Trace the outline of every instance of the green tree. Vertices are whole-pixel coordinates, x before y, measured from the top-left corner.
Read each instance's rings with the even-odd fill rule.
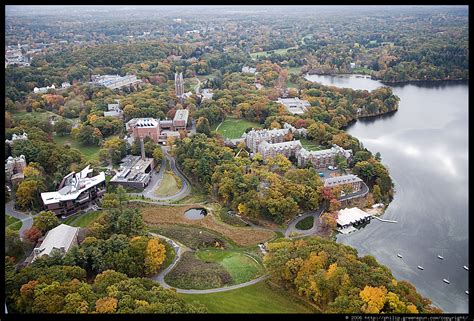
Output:
[[[208,119],[204,117],[199,117],[196,124],[196,132],[206,134],[204,135],[209,136],[210,134],[210,125]]]
[[[71,123],[64,119],[61,119],[54,124],[54,131],[55,131],[57,135],[62,136],[67,135],[71,133],[72,127]]]
[[[45,235],[48,231],[61,224],[61,223],[55,214],[51,211],[41,211],[40,213],[33,218],[33,226],[38,228]]]

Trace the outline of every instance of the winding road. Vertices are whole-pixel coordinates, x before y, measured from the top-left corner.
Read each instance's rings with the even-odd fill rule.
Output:
[[[148,185],[142,192],[138,193],[129,193],[130,195],[139,196],[143,196],[147,198],[159,202],[151,202],[157,204],[163,204],[167,205],[168,203],[163,201],[167,201],[184,198],[189,195],[191,191],[191,185],[189,181],[177,166],[174,158],[168,152],[168,147],[162,147],[164,154],[165,158],[163,158],[161,167],[159,173],[152,173],[151,179]],[[182,188],[176,194],[169,196],[160,197],[155,195],[155,191],[160,184],[163,178],[164,174],[166,170],[166,158],[169,162],[172,170],[181,180],[182,184]]]
[[[183,253],[187,251],[191,251],[191,249],[180,243],[162,235],[154,233],[150,233],[151,235],[159,237],[165,239],[173,248],[176,254],[176,255],[172,263],[167,268],[160,272],[156,275],[150,278],[159,283],[163,288],[170,289],[175,289],[177,293],[192,294],[201,294],[214,293],[228,291],[237,289],[252,285],[264,280],[270,276],[267,274],[259,277],[253,280],[248,281],[240,284],[230,286],[226,286],[218,288],[208,289],[203,290],[191,289],[183,289],[172,287],[166,283],[164,279],[167,274],[174,268],[180,259]]]
[[[23,234],[25,230],[30,228],[32,226],[33,222],[33,218],[34,216],[27,213],[18,211],[14,209],[14,203],[15,202],[11,201],[5,204],[5,214],[14,217],[18,219],[22,222],[22,225],[19,231],[20,238],[23,239]]]

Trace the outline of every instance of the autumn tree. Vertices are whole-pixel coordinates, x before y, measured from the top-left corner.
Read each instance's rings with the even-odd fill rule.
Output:
[[[61,223],[55,214],[51,211],[41,211],[40,213],[33,218],[33,226],[37,228],[44,234],[48,232],[48,231],[61,224]]]
[[[146,275],[152,275],[158,272],[160,268],[166,257],[166,250],[164,246],[158,239],[154,238],[149,240],[146,249],[145,259],[144,266]]]
[[[29,241],[35,244],[42,235],[42,233],[41,231],[38,227],[34,226],[33,226],[30,228],[25,230],[24,233],[24,237]]]
[[[379,313],[383,307],[386,299],[387,291],[384,286],[377,287],[365,286],[363,290],[359,294],[362,299],[365,303],[362,308],[363,312],[368,313]]]
[[[117,299],[112,297],[104,297],[106,298],[101,298],[97,300],[95,304],[96,308],[95,311],[98,313],[115,313],[117,308]]]
[[[66,120],[67,119],[62,118],[54,124],[54,130],[58,136],[63,136],[67,135],[71,133],[72,127],[71,123]]]
[[[209,136],[210,134],[210,125],[208,119],[204,117],[199,117],[196,124],[196,132],[205,134],[205,135]]]

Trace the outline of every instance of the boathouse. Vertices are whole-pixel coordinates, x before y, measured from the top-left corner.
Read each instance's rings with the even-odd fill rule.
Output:
[[[370,221],[372,215],[356,207],[353,208],[346,208],[339,211],[338,216],[337,223],[338,227],[344,228],[364,223]]]

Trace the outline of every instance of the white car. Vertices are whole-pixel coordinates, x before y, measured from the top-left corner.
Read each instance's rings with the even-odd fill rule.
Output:
[[[333,166],[328,166],[329,171],[330,170],[333,170]]]

